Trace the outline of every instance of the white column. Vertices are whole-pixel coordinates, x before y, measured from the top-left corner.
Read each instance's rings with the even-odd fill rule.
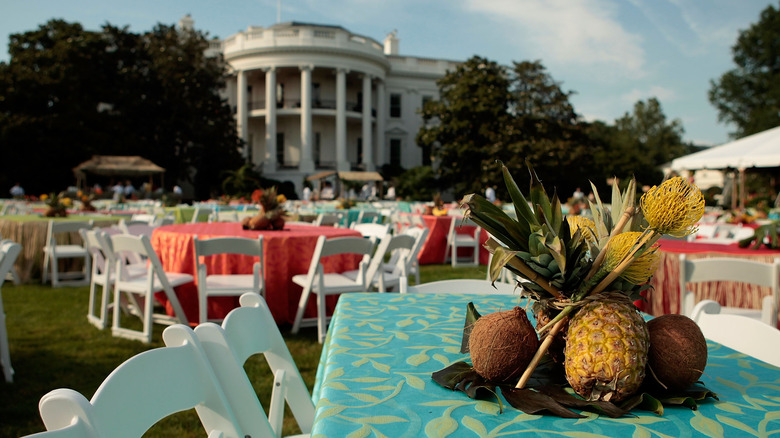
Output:
[[[265,135],[265,157],[263,169],[266,173],[271,172],[275,172],[277,168],[277,146],[276,142],[277,132],[276,107],[276,71],[274,67],[266,69],[265,80],[265,95],[266,105],[265,126],[266,130]]]
[[[377,156],[376,161],[378,165],[389,163],[389,157],[386,150],[387,144],[385,137],[386,107],[386,90],[384,81],[379,80],[376,85],[377,93],[376,134]]]
[[[248,143],[248,116],[247,112],[248,106],[246,76],[246,72],[240,69],[237,73],[237,123],[238,137]],[[248,160],[250,147],[252,146],[247,143],[243,152],[244,158]]]
[[[304,172],[311,172],[314,170],[313,149],[312,115],[311,89],[312,87],[312,73],[313,65],[300,66],[301,72],[301,155],[299,167],[299,171]]]
[[[367,74],[363,76],[362,99],[362,134],[363,160],[364,170],[369,171],[374,171],[373,154],[371,108],[371,76]]]
[[[347,71],[342,68],[337,69],[336,84],[336,158],[338,171],[349,171],[351,168],[347,155],[346,115],[346,75]]]

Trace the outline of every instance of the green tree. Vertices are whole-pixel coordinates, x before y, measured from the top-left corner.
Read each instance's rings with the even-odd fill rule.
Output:
[[[564,92],[539,61],[515,63],[511,69],[475,56],[438,82],[441,98],[428,103],[421,113],[425,122],[417,136],[418,145],[431,150],[438,165],[439,180],[444,188],[453,188],[457,197],[473,192],[483,192],[487,185],[497,186],[499,198],[505,198],[503,178],[495,160],[501,160],[521,177],[527,176],[525,161],[532,162],[539,177],[561,190],[569,191],[583,184],[598,147],[587,137],[569,100],[571,92]]]
[[[639,101],[635,103],[632,113],[627,113],[615,121],[614,129],[606,131],[606,152],[603,156],[603,169],[609,172],[606,176],[615,176],[624,179],[635,176],[639,184],[658,184],[663,176],[660,166],[686,153],[687,149],[682,139],[684,132],[682,123],[678,118],[668,122],[659,101],[655,98],[651,98],[646,101]]]
[[[720,121],[736,125],[736,131],[732,134],[736,139],[772,128],[780,125],[780,10],[771,5],[761,12],[759,21],[740,33],[735,44],[732,48],[733,60],[737,67],[722,75],[718,81],[710,81],[709,100],[718,109]]]
[[[196,31],[179,31],[172,26],[158,25],[150,32],[137,34],[106,24],[100,32],[85,31],[78,23],[71,24],[60,20],[52,20],[35,31],[12,35],[9,44],[10,62],[0,64],[0,141],[5,151],[12,151],[12,155],[1,163],[0,183],[24,182],[30,194],[59,189],[74,182],[71,169],[94,154],[117,155],[141,155],[166,168],[166,182],[189,181],[193,183],[198,197],[208,196],[212,187],[219,187],[219,180],[214,178],[221,170],[239,168],[242,162],[238,150],[241,144],[235,133],[235,124],[230,108],[218,92],[224,85],[226,68],[223,59],[204,56],[208,43],[205,35]]]
[[[491,151],[503,144],[503,132],[509,118],[510,95],[508,90],[509,81],[506,69],[494,62],[475,56],[438,81],[439,99],[428,102],[422,111],[423,125],[417,135],[417,143],[425,150],[430,150],[437,166],[438,180],[442,187],[451,188],[458,197],[476,191],[481,191],[485,184],[490,183],[487,164]]]

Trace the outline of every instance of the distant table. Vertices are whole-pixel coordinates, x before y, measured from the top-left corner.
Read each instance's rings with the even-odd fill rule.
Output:
[[[652,288],[647,293],[647,302],[640,302],[640,309],[652,315],[659,315],[680,312],[680,290],[679,255],[684,254],[690,259],[698,258],[729,257],[746,258],[757,261],[771,263],[773,259],[780,256],[780,250],[740,248],[736,243],[726,245],[722,244],[689,242],[682,240],[659,239],[661,259],[659,266],[651,281]],[[696,293],[696,301],[704,299],[712,299],[726,306],[753,308],[761,308],[761,298],[771,292],[768,288],[752,285],[729,282],[710,282],[691,285],[690,289]]]
[[[518,306],[518,297],[492,295],[358,293],[343,295],[339,300],[322,353],[314,390],[314,399],[318,401],[311,437],[345,437],[349,436],[402,437],[540,436],[545,437],[651,437],[754,436],[746,431],[757,431],[755,436],[774,436],[780,433],[780,369],[708,340],[708,364],[701,379],[708,388],[718,394],[720,400],[704,400],[696,411],[684,407],[665,406],[663,417],[649,411],[633,410],[631,415],[616,419],[590,414],[584,419],[566,419],[545,415],[528,415],[505,404],[503,414],[494,399],[472,400],[462,393],[445,389],[431,380],[431,373],[457,361],[470,360],[468,355],[459,353],[467,303],[472,301],[482,314]]]
[[[447,253],[446,252],[447,240],[452,220],[459,218],[449,215],[438,216],[432,215],[421,215],[422,219],[429,230],[429,234],[418,255],[418,263],[422,265],[427,264],[442,264],[446,262]],[[481,247],[479,259],[481,265],[487,265],[489,257],[488,251]],[[488,237],[485,231],[481,230],[480,238],[482,243],[486,242]],[[468,226],[463,227],[471,230],[473,234],[474,227]],[[461,251],[471,251],[466,248]]]
[[[263,235],[263,269],[265,276],[265,297],[277,323],[293,323],[302,289],[291,281],[294,275],[307,273],[318,237],[323,234],[329,238],[353,236],[360,236],[359,232],[349,229],[286,224],[285,230],[271,231],[244,230],[240,223],[220,222],[169,225],[156,228],[152,235],[152,244],[166,271],[186,273],[196,276],[193,238],[196,234],[201,239],[230,236],[253,238]],[[225,274],[246,274],[252,272],[252,266],[257,258],[233,254],[210,257],[209,272]],[[198,323],[198,303],[196,282],[176,288],[176,294],[190,323]],[[338,255],[325,258],[324,267],[326,272],[340,272],[358,268],[359,259],[350,255]],[[223,318],[229,311],[238,306],[238,297],[211,297],[208,312],[210,318]],[[310,299],[307,315],[316,316],[316,303]],[[166,305],[168,313],[172,315],[173,311],[161,293],[156,296]],[[338,296],[328,297],[328,306],[332,311]]]
[[[63,218],[53,218],[34,215],[8,215],[0,217],[0,235],[4,239],[10,239],[22,245],[22,250],[15,263],[16,269],[22,283],[27,283],[34,279],[40,280],[42,272],[43,260],[43,251],[46,241],[49,220],[62,221],[87,221],[94,220],[94,227],[105,227],[113,225],[119,222],[120,218],[103,215],[73,215]],[[69,233],[67,237],[61,235],[63,244],[69,243],[82,244],[81,237],[76,233]],[[69,260],[62,263],[72,263],[79,266],[84,262],[76,260]]]

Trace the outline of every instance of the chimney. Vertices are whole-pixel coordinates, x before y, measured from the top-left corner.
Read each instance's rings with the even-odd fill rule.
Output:
[[[397,37],[397,30],[393,30],[393,31],[389,33],[386,37],[384,41],[384,54],[389,55],[399,55],[399,40]]]

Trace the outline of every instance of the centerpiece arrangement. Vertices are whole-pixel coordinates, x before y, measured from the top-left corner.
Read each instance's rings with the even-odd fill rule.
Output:
[[[47,207],[43,215],[45,217],[67,217],[68,213],[67,209],[72,206],[72,200],[63,193],[56,193],[54,192],[49,195],[44,194],[39,198],[44,201]]]
[[[258,214],[254,216],[244,218],[242,221],[242,228],[252,230],[283,230],[285,223],[284,216],[286,212],[283,207],[284,202],[288,199],[282,194],[277,194],[276,186],[268,189],[258,189],[253,192],[251,196],[252,200],[260,205],[260,210]]]
[[[505,267],[519,277],[518,287],[532,304],[537,323],[533,328],[524,309],[516,308],[481,317],[472,304],[468,306],[462,353],[470,353],[472,365],[461,361],[433,374],[433,380],[446,387],[462,391],[474,398],[483,389],[497,394],[497,388],[511,405],[528,413],[548,412],[565,417],[580,417],[568,408],[588,409],[618,417],[637,407],[663,412],[663,403],[696,406],[698,400],[716,395],[697,383],[707,362],[706,342],[697,325],[684,315],[666,315],[646,323],[633,302],[641,299],[658,264],[657,241],[662,235],[683,236],[694,232],[705,208],[701,192],[684,178],[673,178],[645,192],[636,206],[636,183],[632,179],[622,193],[615,183],[610,205],[603,204],[594,185],[595,202],[589,202],[592,217],[563,215],[560,202],[555,194],[550,198],[530,165],[531,182],[528,199],[519,189],[505,165],[501,170],[516,214],[516,220],[478,194],[467,195],[463,201],[467,216],[491,234],[486,246],[493,255],[489,271],[493,282]]]

